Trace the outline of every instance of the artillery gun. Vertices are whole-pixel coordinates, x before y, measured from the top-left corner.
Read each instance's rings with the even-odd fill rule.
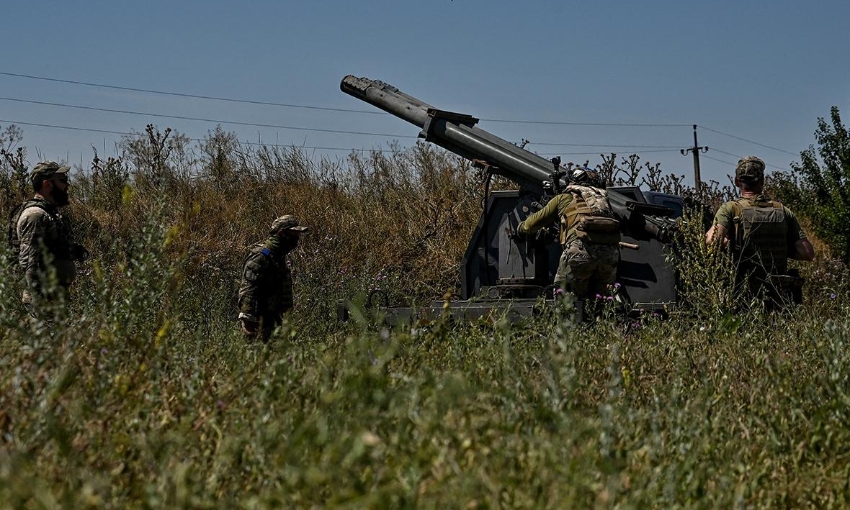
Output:
[[[520,222],[542,207],[567,184],[566,173],[558,158],[548,160],[477,127],[478,119],[470,115],[437,109],[383,82],[349,75],[342,80],[340,86],[342,91],[420,127],[419,137],[469,160],[489,173],[505,177],[518,185],[518,189],[486,193],[482,214],[462,259],[460,300],[438,301],[419,308],[390,306],[385,297],[381,306],[389,323],[437,316],[448,311],[455,317],[472,318],[504,313],[509,320],[515,321],[535,314],[541,298],[552,299],[553,282],[561,251],[559,244],[540,240],[519,240],[512,234]],[[676,302],[675,271],[668,261],[668,249],[664,244],[670,240],[675,229],[675,218],[682,216],[683,200],[680,196],[640,190],[638,186],[607,187],[610,204],[620,222],[623,235],[617,277],[620,295],[631,310],[664,312]],[[340,304],[339,315],[343,321],[349,316],[346,305]],[[380,295],[370,295],[368,306]]]

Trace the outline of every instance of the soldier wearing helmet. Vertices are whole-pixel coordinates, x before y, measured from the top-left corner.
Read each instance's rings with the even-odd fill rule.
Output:
[[[286,256],[297,246],[300,235],[308,230],[306,226],[301,226],[293,215],[285,215],[273,220],[269,236],[265,241],[254,246],[244,262],[240,287],[238,292],[239,320],[243,334],[250,340],[260,338],[264,342],[268,341],[276,327],[281,325],[284,313],[293,308],[292,280],[291,273],[287,265]]]
[[[562,252],[555,280],[563,289],[572,293],[580,300],[606,293],[609,285],[614,284],[619,258],[620,227],[609,205],[604,182],[597,173],[586,168],[580,167],[572,172],[569,184],[564,192],[551,199],[544,208],[531,215],[517,226],[518,235],[531,235],[560,219],[560,240]]]
[[[815,254],[814,249],[801,228],[794,213],[778,201],[771,199],[763,194],[765,163],[759,157],[747,156],[738,161],[734,181],[741,191],[740,198],[724,203],[717,211],[712,226],[706,235],[706,241],[730,250],[736,267],[736,279],[739,289],[751,297],[758,296],[765,298],[768,309],[778,308],[793,301],[800,302],[802,298],[801,292],[802,280],[788,269],[787,259],[812,261]]]

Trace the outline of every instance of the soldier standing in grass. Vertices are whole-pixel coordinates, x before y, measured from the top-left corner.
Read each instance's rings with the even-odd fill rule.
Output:
[[[796,270],[789,271],[787,265],[788,259],[811,261],[815,256],[814,248],[801,228],[795,215],[778,201],[770,199],[763,194],[765,163],[754,155],[741,158],[736,166],[735,183],[742,192],[738,199],[724,203],[718,210],[711,228],[706,235],[707,243],[719,243],[721,247],[730,249],[736,270],[736,283],[743,292],[750,297],[765,297],[768,309],[775,309],[791,302],[802,302],[802,280]]]
[[[520,236],[531,235],[560,219],[560,240],[562,252],[555,282],[581,300],[607,293],[609,287],[615,280],[619,258],[620,227],[611,210],[604,184],[597,173],[580,167],[574,171],[565,192],[553,197],[543,209],[531,215],[518,225],[517,231]]]
[[[286,255],[297,246],[300,234],[309,229],[301,225],[293,215],[286,215],[278,218],[272,224],[270,234],[265,241],[254,246],[244,262],[238,295],[239,319],[243,333],[250,341],[258,337],[267,343],[274,329],[282,323],[283,314],[292,308],[293,301],[291,272],[287,266]]]
[[[33,317],[45,317],[45,304],[60,302],[76,276],[76,261],[84,260],[88,253],[84,247],[74,242],[70,222],[59,211],[69,204],[68,189],[69,185],[68,174],[70,168],[51,161],[44,161],[34,165],[30,175],[35,195],[16,209],[11,218],[9,228],[9,240],[13,254],[17,254],[18,264],[23,272],[26,284],[22,299],[24,305]]]

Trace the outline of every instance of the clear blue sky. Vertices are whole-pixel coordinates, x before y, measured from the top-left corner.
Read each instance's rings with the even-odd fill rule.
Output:
[[[93,145],[101,155],[113,155],[120,135],[88,131],[142,132],[147,123],[173,128],[192,138],[202,138],[220,122],[225,130],[235,132],[241,141],[303,146],[316,157],[344,159],[351,149],[387,149],[394,139],[403,147],[414,143],[418,129],[393,116],[215,101],[45,81],[11,74],[187,94],[365,111],[378,110],[340,92],[339,82],[347,73],[382,80],[438,108],[467,113],[483,119],[479,126],[512,142],[532,141],[528,148],[548,157],[559,153],[564,161],[600,162],[599,152],[639,153],[643,161],[660,162],[662,170],[693,178],[692,160],[677,150],[693,144],[692,124],[699,125],[699,143],[711,148],[702,158],[702,179],[725,182],[739,156],[754,154],[763,157],[771,169],[787,168],[814,139],[817,117],[827,117],[833,104],[850,120],[850,30],[850,1],[625,1],[385,0],[242,1],[129,2],[108,0],[73,2],[30,0],[3,3],[0,25],[4,46],[0,60],[0,128],[15,123],[22,129],[31,164],[42,158],[89,164]],[[496,120],[518,120],[618,124],[682,124],[679,128],[503,123]],[[135,115],[40,104],[36,102],[145,113]],[[320,132],[307,129],[381,133],[389,136]],[[202,118],[210,121],[170,119],[149,114]],[[235,125],[227,121],[276,126]],[[70,127],[75,129],[48,128],[32,124]]]

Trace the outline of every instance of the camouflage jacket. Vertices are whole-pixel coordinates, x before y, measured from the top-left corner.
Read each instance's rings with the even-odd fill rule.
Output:
[[[42,199],[36,198],[25,203],[16,224],[16,233],[19,250],[18,261],[25,278],[29,290],[40,290],[49,269],[54,269],[57,283],[63,287],[69,286],[76,278],[76,267],[73,254],[74,244],[70,224],[66,218],[62,216],[57,207]]]
[[[555,196],[540,210],[530,215],[518,225],[517,231],[522,234],[532,234],[561,219],[561,228],[560,243],[565,246],[577,239],[584,239],[590,242],[605,244],[616,244],[620,239],[619,230],[604,235],[596,234],[589,237],[578,220],[583,216],[603,213],[610,217],[610,208],[607,202],[607,194],[604,189],[575,186],[569,186],[565,192]],[[588,207],[588,198],[599,199],[601,197],[605,211],[600,211],[594,200],[594,210]]]
[[[278,317],[293,307],[292,276],[287,266],[285,255],[277,254],[263,242],[254,246],[244,262],[238,296],[239,308],[240,312],[255,318],[266,317]]]

